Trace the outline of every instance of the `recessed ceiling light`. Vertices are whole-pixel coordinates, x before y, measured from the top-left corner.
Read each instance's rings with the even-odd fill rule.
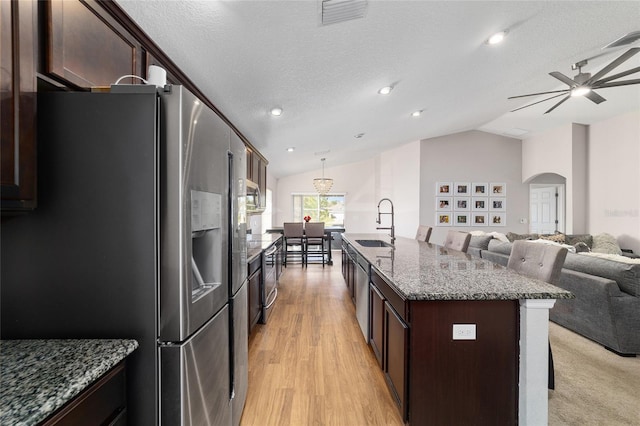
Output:
[[[280,107],[275,107],[271,109],[270,113],[274,116],[278,116],[282,115],[283,111],[284,110]]]
[[[423,110],[417,110],[419,111],[415,111],[410,115],[413,117],[419,117],[421,115],[422,111]]]
[[[386,86],[380,89],[379,89],[378,93],[383,95],[387,95],[388,94],[393,90],[393,86]]]
[[[295,147],[289,147],[285,150],[288,152],[293,152],[295,149]]]
[[[360,138],[361,138],[366,134],[364,133],[358,133],[360,134],[356,134],[354,137],[359,139]]]
[[[504,39],[506,37],[507,31],[501,31],[494,34],[486,40],[486,44],[493,45],[501,43]]]

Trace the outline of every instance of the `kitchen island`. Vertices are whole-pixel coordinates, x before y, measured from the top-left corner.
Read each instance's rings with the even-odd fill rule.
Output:
[[[138,347],[136,340],[116,339],[48,340],[0,340],[0,425],[34,425],[50,418],[79,399],[89,403],[82,406],[82,402],[73,407],[94,417],[94,425],[106,420],[115,421],[119,416],[126,415],[124,359]],[[114,398],[118,400],[113,408],[110,404]],[[85,391],[93,386],[91,393]]]
[[[556,299],[574,297],[571,293],[546,283],[525,277],[494,263],[435,245],[406,238],[397,238],[393,247],[388,237],[380,234],[346,234],[341,235],[349,250],[356,252],[369,263],[369,306],[368,341],[377,357],[393,396],[405,421],[410,424],[513,424],[530,425],[547,424],[548,312]]]

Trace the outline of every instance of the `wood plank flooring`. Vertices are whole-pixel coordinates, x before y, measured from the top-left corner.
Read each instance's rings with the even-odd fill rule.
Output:
[[[241,421],[241,426],[293,425],[403,425],[399,413],[388,391],[383,374],[356,321],[354,305],[348,295],[341,272],[340,259],[334,259],[334,266],[309,265],[305,270],[296,264],[285,268],[280,280],[278,299],[267,324],[255,326],[249,340],[249,386],[246,404]]]

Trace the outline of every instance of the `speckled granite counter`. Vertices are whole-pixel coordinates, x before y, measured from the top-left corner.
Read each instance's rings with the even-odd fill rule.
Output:
[[[139,346],[135,340],[115,340],[85,339],[81,340],[0,340],[0,425],[33,425],[41,421],[77,395],[89,385],[120,362]]]
[[[405,299],[412,300],[506,300],[529,299],[566,299],[574,297],[572,293],[544,282],[525,277],[497,264],[453,250],[448,250],[440,246],[400,237],[396,239],[394,247],[366,247],[359,244],[356,240],[379,240],[390,242],[390,238],[383,234],[360,234],[346,233],[341,236],[394,286]]]
[[[250,262],[264,250],[283,237],[281,234],[266,233],[264,234],[251,234],[247,235],[247,261]]]

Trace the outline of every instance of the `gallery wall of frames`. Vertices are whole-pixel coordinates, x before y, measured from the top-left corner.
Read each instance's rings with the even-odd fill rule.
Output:
[[[506,226],[506,217],[507,197],[506,184],[502,182],[436,182],[436,204],[435,209],[436,213],[435,226],[471,226],[475,227],[492,226]]]

